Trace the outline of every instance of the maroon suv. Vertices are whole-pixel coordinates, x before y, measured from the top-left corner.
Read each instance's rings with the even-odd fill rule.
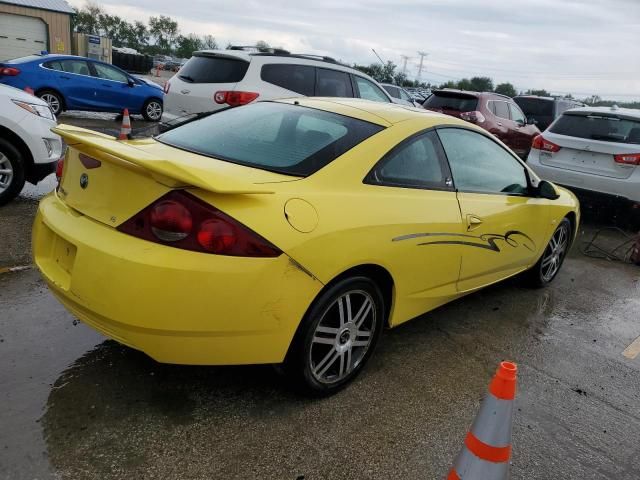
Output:
[[[513,150],[521,158],[526,159],[532,144],[533,138],[540,133],[539,129],[533,124],[533,120],[528,121],[520,108],[510,97],[490,92],[476,92],[448,89],[434,90],[432,95],[424,101],[423,106],[427,109],[448,114],[475,124],[485,129],[493,134]]]

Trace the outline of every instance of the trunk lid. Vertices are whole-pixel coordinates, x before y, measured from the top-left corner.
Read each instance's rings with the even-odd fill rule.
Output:
[[[239,165],[183,151],[150,139],[119,141],[112,137],[85,129],[62,125],[52,130],[63,137],[68,146],[62,178],[57,195],[69,206],[80,213],[105,224],[116,227],[172,189],[179,188],[198,188],[220,194],[269,194],[274,192],[269,183],[294,180],[298,178],[267,171]]]

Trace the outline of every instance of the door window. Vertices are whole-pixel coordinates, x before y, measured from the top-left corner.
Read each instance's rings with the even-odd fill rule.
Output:
[[[387,92],[391,96],[395,98],[400,98],[399,90],[395,87],[387,85],[384,85],[383,87]]]
[[[511,119],[516,122],[523,125],[527,122],[526,121],[524,114],[522,112],[515,104],[509,103],[509,107],[511,115]]]
[[[53,62],[48,62],[43,64],[44,67],[48,69],[60,71],[64,70],[63,69],[61,63],[62,62],[56,61],[51,61]]]
[[[350,80],[349,75],[345,72],[334,70],[319,68],[317,70],[317,75],[316,96],[333,97],[353,97],[353,89]]]
[[[412,102],[413,99],[406,93],[406,91],[400,88],[399,90],[400,96],[400,98],[407,101]]]
[[[128,77],[122,72],[110,66],[98,63],[94,63],[93,65],[95,69],[97,77],[104,79],[126,83],[128,82]]]
[[[447,188],[446,181],[447,176],[437,136],[433,130],[402,143],[386,155],[376,166],[368,176],[365,182],[370,183],[391,186],[414,188],[433,188],[442,189]]]
[[[359,92],[359,97],[364,99],[381,102],[389,102],[389,99],[379,87],[374,84],[370,81],[362,77],[358,76],[354,76]]]
[[[65,72],[88,76],[90,75],[89,66],[86,61],[78,60],[65,60],[60,62],[63,70]]]
[[[446,128],[437,130],[451,169],[455,186],[459,191],[502,194],[515,194],[524,195],[528,193],[528,184],[525,172],[525,167],[503,148],[495,142],[482,134],[461,128]]]
[[[492,111],[496,116],[505,119],[510,119],[509,108],[507,102],[501,101],[490,101],[489,103]]]
[[[313,96],[315,85],[315,67],[291,64],[267,64],[262,67],[261,72],[261,79],[266,82],[306,96]]]

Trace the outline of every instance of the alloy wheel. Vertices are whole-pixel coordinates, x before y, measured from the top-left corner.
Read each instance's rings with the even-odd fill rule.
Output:
[[[54,113],[54,114],[58,114],[61,108],[60,101],[56,95],[49,93],[44,93],[40,98],[46,102],[47,102],[50,107]]]
[[[561,224],[554,233],[544,253],[541,264],[541,271],[542,277],[545,282],[550,282],[557,273],[561,265],[569,243],[569,227],[565,224]]]
[[[10,186],[14,177],[14,173],[12,165],[8,157],[1,152],[0,153],[0,193],[6,191]]]
[[[317,325],[312,338],[309,351],[310,371],[315,380],[324,384],[333,384],[339,382],[348,376],[359,366],[366,354],[374,338],[377,326],[376,310],[373,298],[369,293],[363,290],[351,290],[341,295],[326,309]]]
[[[152,120],[156,121],[160,119],[162,115],[162,106],[159,102],[152,101],[147,104],[146,109],[146,113],[148,117]]]

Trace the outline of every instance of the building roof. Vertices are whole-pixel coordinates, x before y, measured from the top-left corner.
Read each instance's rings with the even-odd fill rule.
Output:
[[[25,7],[34,8],[71,14],[75,13],[71,6],[64,0],[0,0],[0,3],[10,4]]]

